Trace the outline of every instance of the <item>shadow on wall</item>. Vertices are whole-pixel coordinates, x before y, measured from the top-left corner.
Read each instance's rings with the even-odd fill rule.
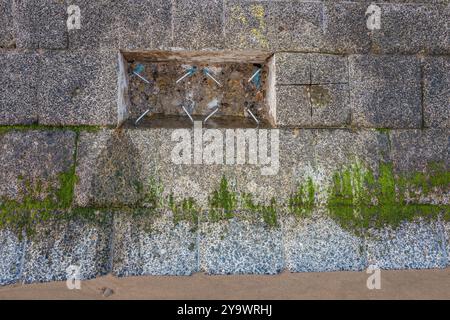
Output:
[[[115,207],[123,205],[134,205],[140,200],[143,194],[143,185],[141,177],[143,161],[140,158],[140,154],[128,135],[124,131],[116,130],[110,137],[106,144],[106,148],[102,151],[97,159],[97,168],[96,175],[92,180],[91,186],[92,198],[95,205],[101,207]]]

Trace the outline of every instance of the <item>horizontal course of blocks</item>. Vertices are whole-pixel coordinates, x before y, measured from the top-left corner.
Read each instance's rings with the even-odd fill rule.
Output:
[[[448,128],[450,115],[449,57],[428,57],[422,60],[412,56],[364,55],[343,56],[323,54],[277,53],[273,56],[275,75],[275,121],[277,127],[343,127],[347,126],[369,128]],[[0,65],[4,71],[0,76],[0,83],[3,89],[0,93],[1,108],[0,113],[0,125],[26,124],[63,125],[116,125],[118,121],[118,51],[76,51],[50,51],[42,53],[0,51]]]
[[[450,247],[449,235],[450,223],[424,221],[412,223],[404,223],[397,229],[372,230],[370,235],[363,237],[356,236],[340,228],[336,223],[319,212],[307,219],[297,219],[293,217],[281,217],[279,227],[269,228],[261,221],[251,222],[242,217],[220,222],[201,221],[198,227],[184,221],[174,225],[171,212],[163,212],[158,218],[145,222],[124,213],[117,212],[110,215],[107,223],[97,224],[81,220],[68,223],[54,222],[40,228],[32,239],[18,239],[16,235],[6,230],[0,231],[1,242],[0,249],[0,285],[22,282],[28,283],[65,280],[68,276],[67,268],[71,266],[79,267],[81,281],[109,273],[119,276],[144,275],[189,275],[196,272],[204,272],[208,274],[275,274],[285,270],[293,272],[356,271],[365,270],[370,265],[376,265],[383,269],[444,268],[450,265],[448,255]]]
[[[1,0],[0,5],[2,31],[0,47],[59,49],[97,48],[146,50],[173,47],[189,50],[202,49],[247,49],[288,50],[363,53],[373,50],[380,53],[415,53],[419,52],[448,53],[450,49],[448,21],[450,14],[448,3],[443,0],[430,3],[423,1],[410,1],[399,3],[380,3],[381,17],[381,28],[372,30],[367,29],[367,11],[370,4],[357,1],[271,1],[223,0],[205,1],[185,0],[167,1],[163,0],[107,1],[72,0],[63,1]],[[68,31],[66,25],[68,5],[78,5],[82,19],[81,29]]]

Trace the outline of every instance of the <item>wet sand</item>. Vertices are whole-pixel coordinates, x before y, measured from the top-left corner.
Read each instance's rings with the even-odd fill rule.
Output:
[[[381,289],[367,290],[366,282],[369,275],[364,272],[297,273],[284,272],[278,275],[271,276],[265,275],[245,275],[211,276],[199,273],[192,276],[147,276],[118,278],[110,275],[86,281],[82,281],[80,290],[68,290],[65,282],[55,282],[24,285],[18,284],[0,287],[0,299],[450,299],[450,268],[445,269],[388,271],[381,271]],[[104,296],[105,288],[109,295]]]

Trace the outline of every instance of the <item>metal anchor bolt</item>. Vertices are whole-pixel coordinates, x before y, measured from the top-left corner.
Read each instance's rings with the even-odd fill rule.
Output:
[[[192,117],[183,105],[181,106],[184,111],[188,116],[193,124],[194,122],[194,121]]]
[[[249,82],[251,82],[256,75],[261,71],[261,68],[257,70],[248,81]]]
[[[206,123],[208,119],[214,115],[219,109],[219,107],[217,108],[212,112],[205,118],[204,123]]]
[[[205,75],[209,77],[220,86],[221,86],[220,82],[219,82],[211,75],[209,70],[206,68],[204,68],[203,71]]]
[[[252,117],[259,126],[260,122],[250,110],[251,109],[246,108],[246,110]]]
[[[176,79],[176,83],[178,83],[188,76],[190,76],[194,74],[196,72],[197,68],[195,65],[194,67],[190,68],[187,73],[182,76],[182,77],[177,80]]]
[[[135,122],[135,125],[137,125],[140,120],[149,112],[150,112],[150,110],[146,110]]]
[[[148,84],[150,84],[150,81],[145,78],[139,74],[142,73],[144,70],[144,66],[142,64],[138,64],[135,68],[132,73]]]

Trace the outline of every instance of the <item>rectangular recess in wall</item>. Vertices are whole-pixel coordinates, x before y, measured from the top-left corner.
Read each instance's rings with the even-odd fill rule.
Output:
[[[122,83],[119,99],[119,116],[126,127],[175,128],[192,127],[192,121],[203,121],[206,128],[274,128],[274,121],[268,100],[268,78],[271,53],[258,51],[249,52],[217,51],[212,52],[198,51],[149,51],[145,52],[121,52],[121,65],[118,84]]]

